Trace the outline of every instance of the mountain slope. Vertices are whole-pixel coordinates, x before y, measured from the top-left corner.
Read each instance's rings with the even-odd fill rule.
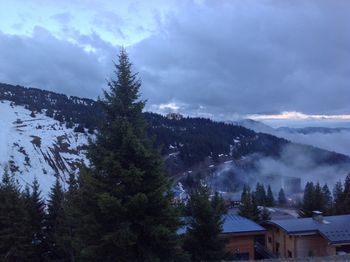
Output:
[[[84,153],[84,149],[87,142],[87,135],[81,133],[73,132],[73,129],[67,128],[58,121],[46,116],[42,113],[37,113],[33,115],[30,110],[26,109],[22,106],[15,106],[11,101],[0,101],[0,113],[1,117],[0,128],[0,168],[8,167],[9,171],[15,174],[21,184],[31,183],[35,175],[38,179],[43,189],[46,191],[55,179],[55,175],[59,175],[63,179],[71,172],[75,171],[79,163],[87,163]]]
[[[100,103],[89,99],[79,98],[32,88],[0,84],[0,113],[3,119],[0,125],[0,164],[2,168],[7,165],[12,173],[16,174],[21,183],[31,182],[36,175],[44,191],[48,190],[56,174],[64,181],[68,173],[74,172],[79,164],[86,163],[85,150],[88,140],[97,125],[97,119],[103,119],[102,107]],[[211,174],[217,167],[231,165],[238,162],[242,166],[256,166],[262,158],[281,163],[285,166],[295,165],[299,168],[302,163],[309,162],[313,165],[304,166],[300,169],[296,169],[300,177],[316,167],[329,166],[342,166],[341,173],[344,165],[350,164],[350,158],[344,155],[300,144],[296,144],[284,139],[269,134],[259,133],[238,125],[224,123],[202,118],[176,117],[167,117],[152,113],[144,113],[149,123],[149,133],[154,139],[156,145],[160,146],[166,165],[169,174],[178,178],[186,174]],[[282,171],[271,165],[269,172],[286,172],[284,166]]]

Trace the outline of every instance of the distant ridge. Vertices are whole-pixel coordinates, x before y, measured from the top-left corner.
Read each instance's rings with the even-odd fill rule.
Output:
[[[88,139],[94,131],[99,121],[103,116],[101,103],[93,100],[60,94],[35,88],[30,88],[5,84],[0,84],[0,99],[3,103],[3,110],[7,110],[8,114],[12,115],[8,122],[1,127],[11,133],[12,139],[3,138],[4,153],[0,155],[0,163],[12,163],[12,172],[22,176],[34,172],[34,166],[43,165],[35,173],[42,172],[48,176],[57,175],[64,177],[70,172],[74,172],[78,164],[87,162],[84,153]],[[158,114],[147,112],[145,116],[149,123],[149,132],[164,157],[166,167],[170,175],[177,176],[199,172],[206,174],[212,172],[213,168],[225,163],[229,163],[246,158],[254,162],[267,157],[289,164],[290,160],[282,156],[286,147],[311,157],[316,166],[328,165],[332,166],[350,164],[350,158],[344,155],[310,146],[292,143],[285,139],[268,134],[255,132],[236,123],[217,122],[203,118],[179,117],[166,117]],[[43,147],[37,146],[46,139],[50,139],[49,143],[42,143]],[[40,123],[41,119],[47,119],[47,125]],[[23,127],[20,121],[26,123]],[[35,150],[31,151],[34,145]]]

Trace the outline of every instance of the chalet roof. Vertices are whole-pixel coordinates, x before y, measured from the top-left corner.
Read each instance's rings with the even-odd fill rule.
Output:
[[[238,215],[230,214],[225,215],[225,220],[223,226],[223,232],[224,234],[233,233],[231,234],[249,233],[253,232],[256,233],[262,233],[266,231],[266,229],[261,226],[253,221]]]
[[[223,230],[222,234],[246,234],[250,233],[255,234],[263,233],[267,230],[253,221],[243,217],[233,214],[228,214],[224,216]],[[187,229],[187,226],[185,226],[180,228],[177,232],[180,235],[186,233]]]
[[[350,215],[340,215],[336,216],[325,216],[322,221],[318,221],[312,218],[289,219],[285,220],[272,220],[265,223],[270,224],[278,226],[289,234],[305,234],[309,233],[320,234],[325,238],[332,244],[341,244],[350,243]]]

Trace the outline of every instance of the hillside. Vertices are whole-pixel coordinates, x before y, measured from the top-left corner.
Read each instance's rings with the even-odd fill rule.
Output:
[[[53,179],[53,175],[59,175],[63,179],[70,172],[74,172],[80,163],[86,163],[84,150],[88,140],[102,115],[101,104],[93,100],[73,97],[33,88],[0,84],[0,113],[4,116],[0,126],[1,134],[0,141],[3,146],[0,152],[0,162],[3,167],[7,162],[11,172],[18,174],[21,180],[30,182],[33,176],[43,177],[42,185],[50,184]],[[300,157],[309,158],[312,163],[311,167],[302,167],[301,175],[310,168],[325,166],[342,166],[350,163],[349,157],[337,153],[299,144],[295,144],[269,134],[259,133],[238,125],[212,121],[208,119],[187,117],[171,118],[152,113],[145,113],[145,117],[149,122],[149,131],[155,142],[161,149],[169,173],[174,176],[179,177],[193,173],[209,174],[231,163],[230,165],[249,167],[249,172],[259,171],[259,160],[268,158],[286,165],[293,165],[300,166]],[[278,173],[282,170],[274,170]]]
[[[9,171],[16,175],[20,183],[31,183],[35,175],[46,192],[55,179],[55,175],[59,175],[63,180],[70,173],[77,169],[79,163],[87,163],[84,152],[87,142],[87,136],[82,133],[75,132],[58,121],[46,116],[42,113],[37,113],[31,116],[31,111],[26,109],[22,106],[15,106],[13,102],[2,100],[0,103],[0,112],[1,116],[0,129],[0,142],[2,146],[0,148],[0,164],[1,168],[8,167]]]

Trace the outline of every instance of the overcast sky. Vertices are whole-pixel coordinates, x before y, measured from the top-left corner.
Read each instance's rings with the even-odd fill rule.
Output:
[[[147,109],[159,112],[177,111],[185,114],[207,116],[212,118],[229,120],[241,116],[248,116],[258,119],[301,119],[306,118],[321,119],[329,117],[350,120],[350,0],[208,0],[150,0],[146,1],[106,0],[0,0],[0,82],[31,86],[84,97],[96,98],[106,86],[106,80],[113,76],[112,60],[116,60],[119,47],[125,46],[143,82],[142,94],[148,101]]]

